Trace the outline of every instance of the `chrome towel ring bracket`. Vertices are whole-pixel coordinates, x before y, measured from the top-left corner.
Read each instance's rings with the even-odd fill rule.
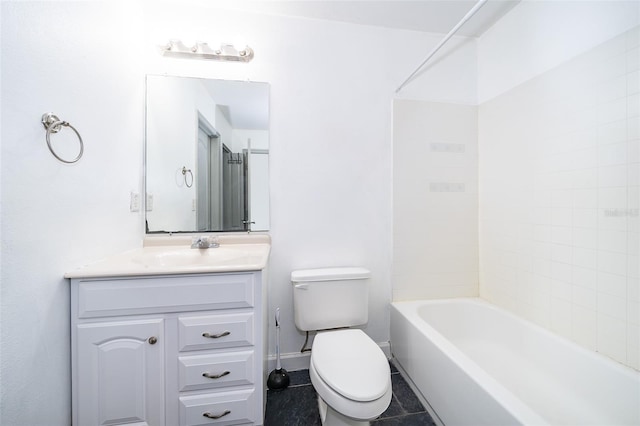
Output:
[[[70,164],[78,161],[82,157],[84,149],[83,141],[81,136],[77,130],[67,122],[59,119],[54,113],[45,113],[42,117],[41,121],[46,130],[46,140],[48,148],[55,158],[62,162]],[[67,160],[59,156],[52,147],[50,138],[52,133],[57,133],[64,127],[69,127],[76,135],[79,142],[79,153],[73,160]]]
[[[192,171],[184,166],[183,166],[182,170],[182,174],[184,178],[185,185],[189,188],[191,188],[193,185],[194,177]],[[187,174],[189,174],[190,178],[190,183],[189,183],[187,178]]]

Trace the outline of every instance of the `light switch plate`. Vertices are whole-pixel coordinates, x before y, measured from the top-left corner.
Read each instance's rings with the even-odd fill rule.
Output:
[[[130,195],[130,211],[133,212],[139,212],[140,210],[140,195],[139,193],[131,192]]]

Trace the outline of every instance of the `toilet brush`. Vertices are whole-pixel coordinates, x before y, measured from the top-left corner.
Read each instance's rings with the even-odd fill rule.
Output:
[[[275,316],[276,338],[276,369],[271,372],[268,377],[267,384],[268,388],[272,390],[277,390],[284,389],[289,386],[290,380],[289,376],[286,370],[281,367],[280,356],[280,339],[279,308],[277,308]]]

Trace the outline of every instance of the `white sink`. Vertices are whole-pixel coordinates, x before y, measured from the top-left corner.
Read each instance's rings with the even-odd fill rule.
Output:
[[[65,274],[65,278],[84,278],[173,274],[255,271],[265,269],[270,251],[270,238],[266,235],[231,235],[233,236],[219,236],[220,246],[216,248],[196,249],[191,248],[191,237],[168,237],[156,238],[151,243],[145,242],[145,247],[125,252]]]

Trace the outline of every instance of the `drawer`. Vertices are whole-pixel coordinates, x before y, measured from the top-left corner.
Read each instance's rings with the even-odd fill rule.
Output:
[[[179,357],[179,391],[188,391],[215,388],[223,386],[229,386],[252,385],[254,374],[254,351],[238,352],[205,355],[185,356]]]
[[[78,284],[78,318],[87,318],[107,316],[175,312],[253,307],[255,274],[249,273],[241,274],[224,274],[189,276],[155,277],[144,277],[101,280],[100,279],[80,280]]]
[[[185,317],[178,318],[179,347],[179,351],[186,351],[244,346],[252,346],[254,341],[253,313],[244,313],[240,314],[222,314],[205,316]]]
[[[255,399],[255,389],[231,391],[190,396],[180,397],[180,426],[219,425],[235,425],[249,423],[256,424]]]

